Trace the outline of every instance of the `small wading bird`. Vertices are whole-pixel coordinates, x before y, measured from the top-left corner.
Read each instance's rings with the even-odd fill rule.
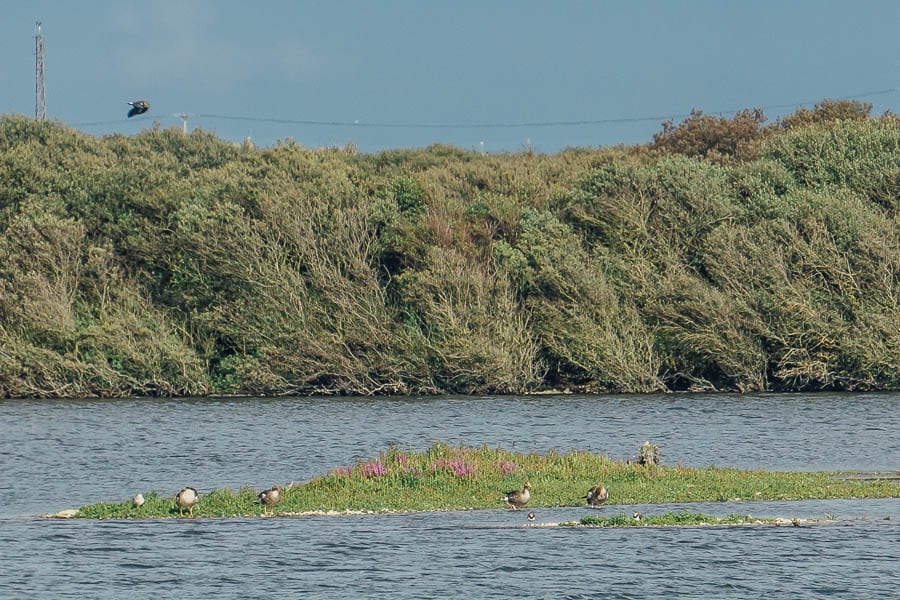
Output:
[[[531,496],[530,492],[531,486],[526,480],[522,490],[515,490],[506,493],[505,498],[506,503],[514,510],[527,504]]]
[[[527,516],[527,520],[532,523],[535,519],[535,513],[533,512],[529,512]]]
[[[195,488],[188,486],[177,493],[175,497],[175,502],[179,509],[179,515],[183,518],[183,508],[189,508],[189,517],[193,517],[192,510],[194,505],[199,501],[200,495],[198,491]]]
[[[134,496],[133,501],[134,506],[138,508],[139,508],[145,503],[145,499],[141,493],[138,493],[138,494]]]
[[[599,507],[609,498],[608,490],[601,484],[589,488],[587,495],[584,498],[588,506],[595,507]]]
[[[132,107],[127,114],[128,118],[148,112],[150,106],[148,102],[144,100],[138,100],[136,101],[132,101],[127,103]]]
[[[270,489],[260,492],[255,503],[263,504],[263,515],[267,514],[267,508],[272,507],[280,501],[282,494],[282,489],[280,485],[276,485]],[[272,513],[274,516],[274,508]]]

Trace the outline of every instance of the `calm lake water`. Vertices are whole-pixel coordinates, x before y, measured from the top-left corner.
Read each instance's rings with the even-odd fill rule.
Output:
[[[0,401],[0,597],[92,598],[153,597],[179,592],[237,598],[268,593],[289,597],[429,598],[516,595],[527,598],[826,597],[895,598],[900,585],[900,499],[787,503],[725,503],[690,506],[706,513],[819,518],[835,514],[837,523],[800,527],[577,530],[528,526],[523,513],[502,509],[443,513],[266,519],[213,519],[142,521],[45,520],[35,516],[102,500],[121,500],[152,489],[169,496],[188,483],[202,490],[302,481],[342,464],[374,456],[390,443],[421,450],[438,441],[539,451],[581,449],[623,458],[633,456],[646,439],[660,446],[665,464],[716,465],[785,470],[839,470],[894,471],[900,468],[900,394],[819,394],[815,395],[724,395],[487,397],[483,398],[142,400]],[[536,509],[538,524],[579,519],[585,508]],[[660,513],[685,506],[605,507],[605,514]]]

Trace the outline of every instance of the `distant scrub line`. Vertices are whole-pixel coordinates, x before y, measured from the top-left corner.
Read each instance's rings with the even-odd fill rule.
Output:
[[[60,124],[6,114],[0,123],[0,397],[340,394],[520,394],[549,389],[589,392],[867,390],[900,389],[900,121],[892,115],[870,116],[871,105],[826,101],[765,127],[760,111],[743,111],[730,120],[696,114],[679,124],[666,123],[650,145],[489,156],[445,146],[365,155],[351,148],[310,150],[290,141],[265,149],[234,145],[205,132],[154,128],[133,136],[90,137]]]

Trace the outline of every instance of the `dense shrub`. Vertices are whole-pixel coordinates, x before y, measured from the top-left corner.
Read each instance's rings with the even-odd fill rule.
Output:
[[[838,121],[851,120],[860,121],[869,120],[873,106],[869,103],[849,100],[824,100],[814,105],[812,111],[802,107],[795,113],[778,120],[777,127],[787,130],[805,127],[814,124],[825,124]]]
[[[153,128],[138,135],[93,138],[54,122],[38,122],[16,115],[0,117],[0,396],[72,397],[92,395],[470,393],[521,393],[547,387],[588,391],[867,389],[900,388],[900,121],[889,116],[873,119],[868,104],[826,101],[764,129],[760,111],[743,111],[730,120],[695,114],[679,125],[668,123],[650,146],[486,156],[445,146],[364,155],[349,149],[309,150],[291,141],[261,150],[227,143],[208,133]]]
[[[861,194],[896,214],[900,209],[900,127],[895,120],[848,120],[826,125],[814,125],[800,129],[793,129],[770,140],[763,151],[764,156],[783,165],[803,187],[817,189],[829,186],[846,187]]]
[[[759,144],[764,135],[762,124],[767,119],[761,109],[739,111],[730,119],[705,115],[699,110],[692,111],[691,116],[677,125],[671,121],[664,122],[662,132],[655,134],[653,145],[663,151],[694,157],[701,157],[719,163],[727,163],[733,160],[751,160],[757,156]]]

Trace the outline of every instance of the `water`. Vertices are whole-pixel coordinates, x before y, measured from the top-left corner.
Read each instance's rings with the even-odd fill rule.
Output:
[[[900,585],[900,500],[709,504],[690,507],[707,513],[816,518],[836,514],[838,523],[801,527],[576,530],[527,526],[523,514],[502,509],[443,513],[266,519],[210,519],[147,521],[42,520],[34,516],[105,499],[120,500],[154,489],[167,496],[188,483],[203,490],[303,480],[359,458],[373,457],[390,443],[421,450],[436,441],[537,450],[578,448],[622,458],[634,455],[645,439],[661,446],[664,463],[700,466],[711,464],[787,470],[897,470],[900,445],[900,394],[824,395],[563,397],[383,399],[373,400],[306,399],[39,401],[3,401],[0,413],[0,596],[119,598],[159,596],[171,592],[213,593],[226,598],[273,593],[288,597],[337,597],[351,595],[370,598],[489,597],[516,595],[529,598],[788,597],[895,597]],[[579,519],[585,508],[536,509],[538,524]],[[685,508],[681,506],[606,507],[606,515],[638,510],[650,515]]]

